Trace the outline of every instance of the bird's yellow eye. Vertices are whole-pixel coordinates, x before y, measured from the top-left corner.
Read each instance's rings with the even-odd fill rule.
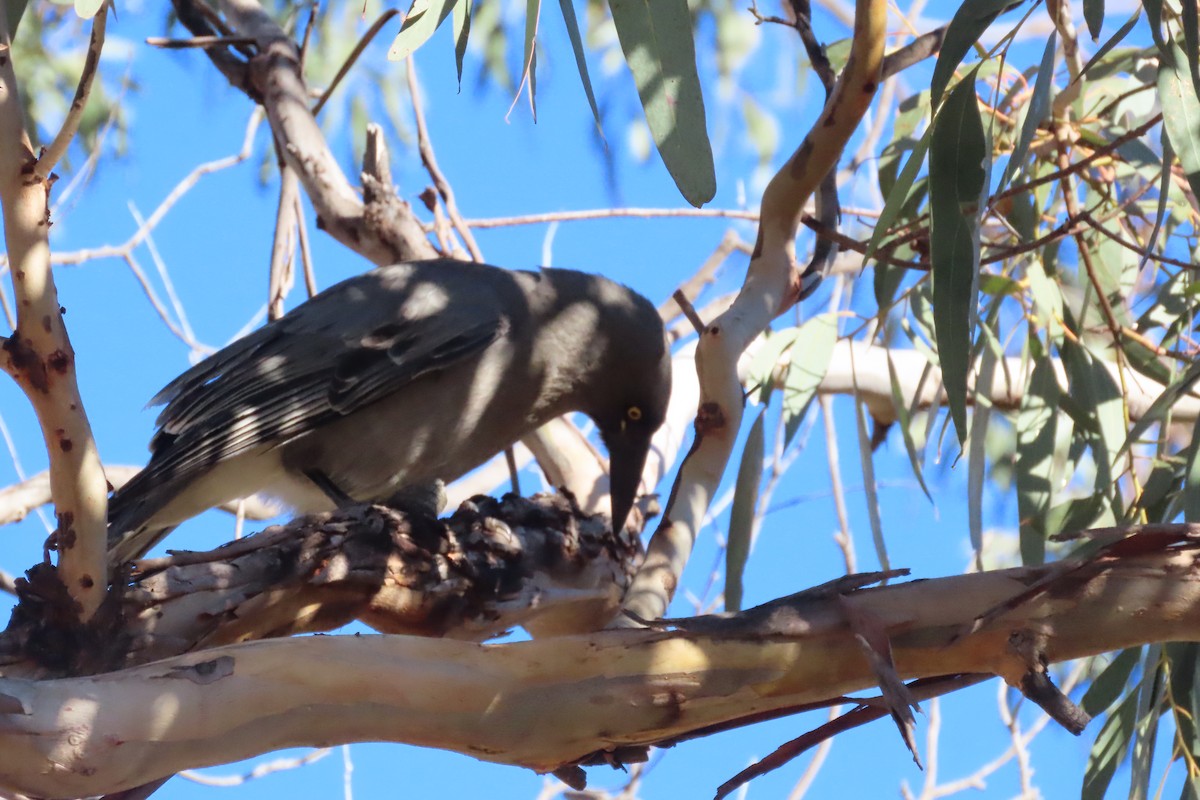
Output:
[[[631,421],[639,421],[642,417],[642,410],[637,406],[632,406],[627,409],[626,416]]]

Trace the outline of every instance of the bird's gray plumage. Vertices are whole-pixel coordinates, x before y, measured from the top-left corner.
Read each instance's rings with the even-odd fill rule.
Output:
[[[260,491],[275,496],[304,513],[332,508],[328,495],[308,475],[319,475],[339,491],[359,501],[385,500],[403,487],[457,478],[556,415],[580,410],[593,418],[611,452],[614,518],[621,525],[632,501],[651,437],[664,419],[670,386],[670,361],[657,311],[643,296],[600,276],[565,270],[517,272],[466,262],[437,260],[384,266],[331,287],[278,320],[229,345],[180,375],[153,398],[152,405],[164,404],[148,465],[110,499],[110,555],[119,562],[141,556],[175,525],[213,506]]]

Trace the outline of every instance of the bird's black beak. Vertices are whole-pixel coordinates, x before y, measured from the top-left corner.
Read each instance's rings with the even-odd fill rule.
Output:
[[[622,530],[635,500],[651,443],[649,437],[635,437],[621,432],[605,438],[609,453],[611,510],[614,533]]]

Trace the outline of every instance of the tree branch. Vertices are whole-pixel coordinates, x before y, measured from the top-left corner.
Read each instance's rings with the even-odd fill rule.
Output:
[[[4,343],[0,363],[27,395],[39,420],[48,453],[51,486],[59,526],[52,543],[59,550],[58,577],[77,606],[75,613],[84,621],[97,611],[108,583],[105,552],[107,493],[105,478],[76,381],[73,349],[69,340],[50,265],[48,197],[54,179],[38,174],[38,164],[25,132],[24,117],[14,71],[6,15],[0,13],[0,203],[3,207],[4,231],[17,311],[17,328]],[[105,9],[101,9],[92,24],[102,31],[92,42],[102,41]]]
[[[672,598],[704,517],[727,464],[740,426],[744,400],[736,366],[743,351],[772,321],[797,301],[802,284],[794,264],[794,244],[804,205],[836,162],[869,106],[881,79],[887,12],[884,0],[857,0],[854,34],[848,63],[827,104],[803,143],[774,176],[764,192],[758,237],[744,283],[735,303],[708,327],[698,346],[696,363],[702,392],[695,425],[696,443],[683,462],[662,521],[651,540],[645,562],[627,599],[626,608],[649,620],[661,616]]]
[[[843,610],[848,595],[857,610],[877,617],[891,645],[897,674],[906,680],[967,673],[992,673],[1019,687],[1031,668],[1031,656],[1047,664],[1155,641],[1196,639],[1199,635],[1200,573],[1196,525],[1141,527],[1088,560],[896,584],[846,593],[838,588],[806,592],[735,615],[672,621],[673,630],[626,630],[492,646],[414,637],[310,637],[230,646],[99,676],[48,681],[0,678],[0,770],[6,789],[42,797],[69,798],[118,791],[184,768],[236,760],[283,747],[367,740],[400,741],[461,751],[482,759],[549,771],[580,763],[636,756],[640,748],[713,725],[826,703],[874,686],[875,675]]]

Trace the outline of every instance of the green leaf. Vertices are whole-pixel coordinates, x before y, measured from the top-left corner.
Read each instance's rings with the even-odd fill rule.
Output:
[[[1143,0],[1142,5],[1147,13],[1148,20],[1151,36],[1160,51],[1165,54],[1167,47],[1166,43],[1162,37],[1162,0]]]
[[[796,338],[791,350],[791,360],[784,384],[784,407],[783,420],[786,427],[791,428],[802,418],[803,412],[814,396],[828,369],[837,339],[837,315],[831,312],[816,316],[808,320],[798,329]]]
[[[764,419],[766,410],[764,406],[753,423],[744,447],[736,481],[726,553],[726,578],[724,594],[725,611],[735,612],[741,610],[744,591],[743,576],[752,541],[759,486],[761,482],[765,449]]]
[[[1057,344],[1062,342],[1064,332],[1062,323],[1063,315],[1063,298],[1061,288],[1057,282],[1047,275],[1042,261],[1036,257],[1027,261],[1026,272],[1039,323],[1046,330],[1050,342]]]
[[[1084,17],[1093,41],[1098,41],[1102,28],[1105,10],[1105,5],[1104,0],[1084,0],[1083,5]]]
[[[27,4],[27,0],[6,0],[5,5],[7,15],[8,29],[10,37],[10,41],[16,38],[17,30],[26,8]]]
[[[921,463],[923,459],[916,446],[912,430],[912,421],[907,407],[905,403],[895,366],[889,348],[888,353],[888,367],[893,405],[897,418],[913,472],[922,490],[932,504],[933,500],[924,480]]]
[[[1160,60],[1158,75],[1159,98],[1162,108],[1165,129],[1193,192],[1200,197],[1200,101],[1194,88],[1187,67],[1187,60],[1178,44],[1172,41]]]
[[[104,4],[105,0],[74,0],[74,7],[77,14],[80,18],[87,19],[91,19],[101,8]],[[10,37],[14,31],[10,28]]]
[[[1136,721],[1138,692],[1134,690],[1128,693],[1119,706],[1108,718],[1098,734],[1088,759],[1080,800],[1103,800],[1116,769],[1124,759],[1132,739]]]
[[[610,10],[622,49],[634,78],[652,136],[664,163],[684,198],[697,208],[712,199],[716,189],[715,168],[707,132],[703,98],[697,73],[692,23],[686,0],[610,0]]]
[[[931,221],[930,246],[935,332],[947,403],[961,444],[965,443],[967,434],[966,407],[970,352],[974,324],[980,254],[979,227],[983,195],[987,187],[987,171],[985,163],[989,156],[975,92],[975,71],[957,85],[940,109],[933,126],[929,166]]]
[[[750,387],[761,387],[760,402],[766,403],[774,387],[773,374],[784,351],[791,347],[800,334],[800,327],[796,327],[778,331],[768,331],[753,358],[748,373]]]
[[[1089,418],[1089,429],[1094,432],[1089,442],[1097,470],[1095,491],[1106,495],[1115,478],[1112,469],[1122,454],[1122,444],[1126,434],[1123,394],[1109,369],[1086,349],[1073,343],[1064,343],[1060,350],[1067,375],[1070,397],[1087,399],[1084,407]]]
[[[778,149],[780,138],[779,124],[773,116],[764,111],[748,92],[742,99],[742,110],[746,128],[747,137],[757,153],[760,165],[768,165]]]
[[[566,25],[576,64],[583,86],[597,128],[603,139],[603,132],[600,115],[594,94],[585,57],[579,25],[573,4],[573,0],[560,0],[560,6],[563,18]]]
[[[1051,112],[1051,94],[1056,53],[1057,31],[1052,31],[1047,41],[1037,75],[1030,100],[1026,108],[1026,112],[1019,137],[996,192],[1002,191],[1023,164],[1034,136],[1040,124]]]
[[[1130,17],[1105,44],[1101,46],[1084,67],[1079,76],[1080,80],[1096,65],[1102,62],[1103,58],[1132,31],[1140,17],[1143,8],[1139,6]]]
[[[452,16],[452,28],[455,47],[455,54],[458,88],[461,93],[462,70],[465,54],[469,39],[474,0],[461,0],[454,4]]]
[[[1141,647],[1134,647],[1121,651],[1092,682],[1082,698],[1080,705],[1090,716],[1096,717],[1108,710],[1117,700],[1127,684],[1132,671],[1141,659]]]
[[[457,0],[414,0],[397,35],[388,51],[387,58],[391,61],[401,61],[414,52],[429,39],[446,18],[450,15]]]
[[[1182,494],[1182,500],[1184,519],[1189,522],[1195,522],[1200,521],[1200,416],[1193,426],[1192,438],[1187,450],[1186,470]]]
[[[931,85],[931,104],[936,108],[956,69],[970,49],[995,18],[1004,12],[1022,4],[1023,0],[969,0],[960,5],[948,26],[934,69]]]
[[[1191,363],[1180,378],[1165,389],[1153,402],[1140,419],[1131,426],[1128,436],[1117,454],[1122,455],[1143,436],[1150,426],[1163,420],[1167,412],[1177,401],[1200,377],[1200,360]]]
[[[1130,767],[1131,778],[1130,800],[1145,800],[1150,796],[1151,766],[1158,730],[1157,720],[1160,714],[1164,691],[1161,643],[1148,646],[1142,664],[1142,677],[1138,707],[1136,730]]]
[[[989,326],[995,323],[990,320],[988,325],[981,326],[981,337],[983,341],[981,352],[975,407],[972,418],[968,447],[968,516],[969,536],[978,571],[982,571],[983,533],[982,497],[987,465],[987,434],[992,412],[992,403],[988,396],[988,387],[992,386],[998,359],[1004,356],[1000,345]]]
[[[1187,57],[1194,92],[1200,99],[1200,19],[1198,19],[1198,10],[1195,2],[1182,2],[1181,7],[1181,23],[1183,31],[1185,44],[1183,50]]]
[[[871,444],[864,415],[869,412],[865,404],[856,394],[855,415],[858,438],[860,459],[863,476],[868,516],[874,546],[881,571],[891,569],[879,511],[878,488],[875,477]]]
[[[931,125],[913,148],[908,160],[887,197],[883,208],[877,221],[864,257],[864,263],[872,258],[886,232],[891,228],[905,206],[911,189],[925,160],[926,153],[929,147],[933,129]],[[878,296],[879,291],[878,284],[876,290]]]
[[[1016,464],[1020,546],[1023,562],[1027,565],[1043,564],[1045,552],[1047,514],[1053,494],[1052,475],[1055,451],[1057,417],[1060,389],[1052,361],[1047,354],[1036,357],[1025,391],[1017,422],[1018,442]]]
[[[520,80],[520,84],[528,83],[529,87],[528,94],[532,116],[535,122],[537,117],[536,108],[536,43],[540,14],[541,0],[526,0],[526,7],[525,28],[523,40],[523,48],[522,72]],[[521,91],[518,87],[518,96]]]

